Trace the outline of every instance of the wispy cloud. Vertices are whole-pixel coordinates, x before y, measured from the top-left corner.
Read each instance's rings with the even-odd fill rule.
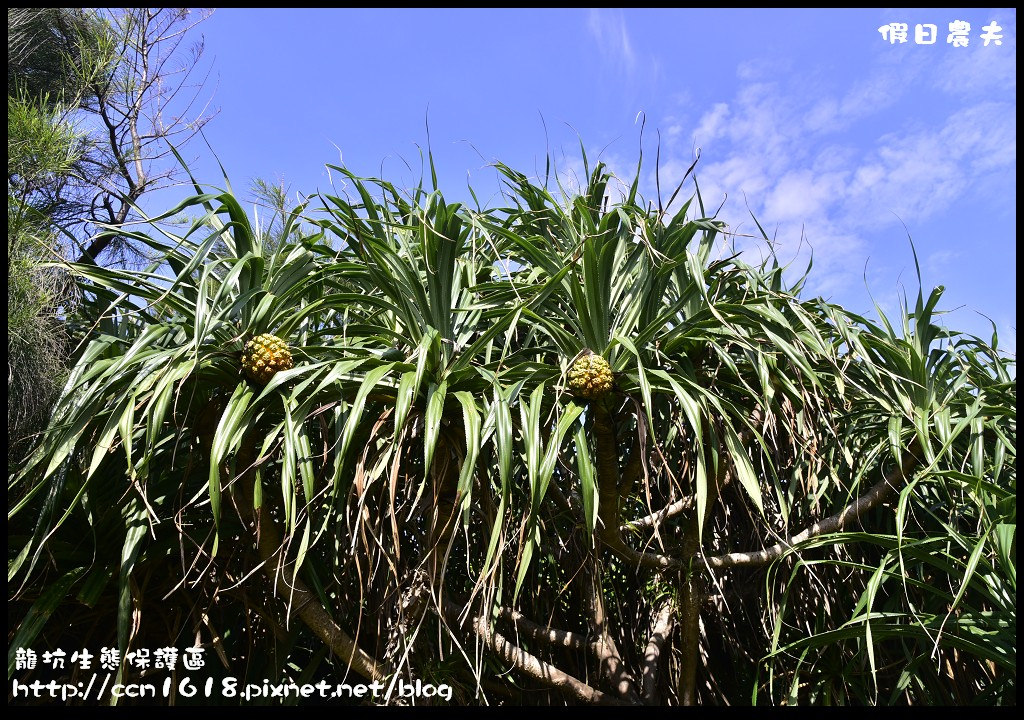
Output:
[[[719,216],[741,233],[757,234],[751,211],[771,235],[781,260],[803,257],[813,247],[815,267],[813,291],[839,290],[861,281],[867,236],[882,228],[929,220],[968,196],[988,191],[1014,202],[1004,188],[1012,185],[1016,161],[1015,102],[1006,98],[1007,78],[1015,63],[1012,51],[996,56],[994,52],[958,66],[957,74],[931,73],[923,62],[911,61],[899,64],[882,61],[846,87],[833,87],[831,92],[806,92],[809,79],[794,73],[775,81],[745,65],[737,69],[740,85],[732,98],[713,104],[687,130],[677,118],[671,118],[670,151],[661,171],[662,184],[678,182],[689,163],[693,145],[703,150],[697,178],[707,207],[712,212],[728,193],[729,199]],[[932,116],[898,112],[893,107],[921,78],[937,78],[930,86],[951,96],[944,113]],[[972,85],[1003,88],[994,101],[964,87]],[[738,247],[752,249],[757,245],[739,238]]]
[[[1003,29],[1002,45],[978,48],[985,51],[962,54],[946,53],[934,75],[936,87],[948,93],[969,98],[981,98],[995,90],[1016,89],[1016,21],[1015,12],[1011,10],[993,11],[992,17]]]
[[[905,220],[924,220],[947,208],[972,187],[990,182],[993,173],[1010,173],[1015,163],[1016,137],[1014,108],[1007,103],[991,102],[967,107],[948,116],[939,127],[886,135],[881,139],[872,153],[858,166],[847,188],[846,211],[850,223],[859,218],[864,227],[884,220],[884,209],[891,210]]]
[[[694,133],[694,137],[698,143],[709,142],[722,135],[725,127],[725,121],[729,113],[729,108],[728,104],[721,102],[714,105],[711,111],[708,112],[702,117],[698,126]],[[682,128],[678,125],[676,125],[677,132]]]
[[[596,41],[603,55],[614,63],[621,64],[625,70],[632,72],[636,66],[636,57],[623,14],[621,10],[598,9],[591,9],[588,14],[587,21],[587,28]]]

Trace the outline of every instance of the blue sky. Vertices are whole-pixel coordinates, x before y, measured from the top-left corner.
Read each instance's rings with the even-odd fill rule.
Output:
[[[467,181],[484,203],[499,204],[499,182],[489,163],[497,159],[528,174],[542,173],[548,150],[568,184],[581,172],[580,140],[592,163],[600,158],[620,177],[631,178],[643,145],[642,193],[655,198],[655,160],[660,131],[660,185],[666,198],[701,148],[697,176],[706,205],[730,224],[739,247],[756,258],[766,246],[746,236],[756,232],[751,211],[772,238],[779,257],[802,270],[813,247],[814,266],[807,290],[873,316],[867,288],[886,311],[894,311],[901,287],[914,299],[917,287],[908,231],[920,257],[925,292],[942,283],[949,325],[989,337],[988,316],[998,324],[1001,348],[1016,350],[1016,12],[1010,9],[906,9],[902,10],[353,10],[341,9],[259,10],[219,9],[203,24],[212,108],[220,111],[204,131],[238,192],[256,175],[306,194],[330,186],[325,164],[343,162],[351,171],[408,186],[419,178],[420,148],[427,147],[426,118],[441,189],[449,199],[468,200]],[[199,180],[220,185],[220,170],[199,140],[189,148]],[[893,22],[908,23],[909,42],[891,45],[877,29]],[[968,47],[955,47],[946,41],[951,21],[969,21]],[[915,24],[938,26],[935,45],[916,44]],[[994,21],[1001,27],[1001,45],[983,43],[983,27]]]

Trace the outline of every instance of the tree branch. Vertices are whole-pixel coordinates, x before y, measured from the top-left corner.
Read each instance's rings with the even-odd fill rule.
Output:
[[[688,568],[688,563],[678,558],[659,554],[636,551],[627,544],[617,527],[613,532],[602,534],[602,540],[609,549],[621,558],[638,567],[665,570],[672,569],[676,570]]]
[[[818,535],[837,531],[859,518],[861,514],[875,507],[891,495],[897,485],[919,462],[920,445],[915,440],[904,454],[900,467],[889,472],[865,494],[849,504],[838,513],[814,524],[803,531],[765,550],[754,552],[739,552],[701,558],[695,557],[694,562],[715,569],[743,566],[754,567],[767,564],[781,557],[787,551],[800,543]],[[686,561],[671,556],[635,551],[626,542],[617,528],[616,532],[602,532],[602,540],[615,554],[637,566],[655,569],[686,569],[689,565]]]
[[[622,697],[634,704],[639,704],[639,699],[634,688],[635,682],[623,663],[622,656],[614,640],[609,633],[607,617],[604,605],[604,596],[602,580],[603,573],[600,558],[595,550],[591,555],[588,565],[590,620],[592,631],[598,640],[592,645],[598,661],[601,676]]]
[[[706,596],[704,579],[696,573],[690,573],[683,583],[681,620],[682,628],[682,666],[678,681],[678,692],[681,706],[694,706],[696,699],[696,667],[699,655],[699,636],[700,610]]]
[[[657,686],[658,673],[662,651],[666,641],[671,634],[674,623],[674,609],[673,604],[670,600],[666,599],[654,617],[653,628],[645,653],[642,674],[642,697],[644,702],[648,704],[657,704],[660,699]]]
[[[810,526],[803,531],[769,548],[758,552],[732,553],[704,558],[703,562],[710,568],[726,568],[740,566],[753,567],[767,564],[779,558],[796,545],[818,535],[839,531],[849,523],[858,519],[861,514],[877,506],[892,494],[898,482],[903,480],[919,462],[920,444],[915,440],[902,457],[900,466],[887,474],[865,494],[849,504],[839,512]]]
[[[292,567],[294,563],[283,563],[281,557],[283,553],[281,539],[265,501],[257,510],[252,511],[253,501],[250,485],[252,481],[251,471],[255,464],[250,457],[238,457],[238,464],[245,468],[233,485],[237,498],[236,507],[243,516],[248,514],[255,525],[258,553],[264,564],[265,573],[279,593],[288,599],[293,609],[310,629],[329,647],[332,652],[362,676],[373,681],[382,681],[389,675],[389,670],[359,647],[356,643],[333,619],[319,601],[318,597],[296,576],[290,583],[286,578],[286,569]],[[239,455],[250,455],[251,451]]]
[[[518,632],[532,640],[548,645],[589,651],[602,664],[610,664],[605,676],[618,688],[619,694],[635,704],[640,701],[633,688],[634,680],[622,666],[620,654],[609,637],[607,644],[603,639],[593,640],[582,634],[543,626],[527,618],[517,611],[504,607],[498,609],[498,616],[513,624]]]
[[[601,527],[598,533],[602,540],[618,536],[620,497],[619,493],[620,479],[617,442],[612,413],[605,404],[606,400],[602,399],[591,402],[590,407],[593,412],[593,431],[596,448],[595,457],[598,486],[598,514]]]
[[[578,649],[590,648],[593,644],[587,636],[572,632],[543,626],[527,618],[517,611],[507,608],[499,608],[498,615],[511,623],[520,631],[531,639],[545,644]]]
[[[629,704],[600,691],[547,663],[512,643],[499,633],[492,630],[486,618],[477,615],[471,619],[472,630],[487,647],[505,662],[532,678],[545,684],[568,692],[585,703],[623,705]],[[460,627],[464,624],[460,619],[462,608],[449,601],[444,599],[444,615],[454,624]]]
[[[686,496],[669,504],[660,510],[643,517],[625,523],[620,525],[620,531],[625,532],[636,530],[647,527],[652,527],[666,520],[682,513],[693,507],[695,499],[691,496]]]

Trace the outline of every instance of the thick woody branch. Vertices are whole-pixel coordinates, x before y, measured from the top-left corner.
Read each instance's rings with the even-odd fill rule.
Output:
[[[432,586],[438,590],[443,586],[443,574],[458,522],[458,480],[466,454],[465,434],[461,424],[455,424],[447,428],[443,427],[432,459],[430,476],[433,492],[433,517],[428,540],[430,548],[426,563]]]
[[[609,632],[602,583],[602,568],[600,560],[595,553],[588,562],[589,598],[590,621],[592,630],[597,639],[593,647],[598,660],[601,677],[616,691],[619,696],[634,704],[640,704],[635,689],[635,682],[626,668],[617,645]]]
[[[615,642],[609,633],[605,631],[594,645],[602,676],[618,694],[632,704],[639,704],[639,698],[635,689],[635,682],[627,669]]]
[[[513,624],[519,634],[539,643],[551,646],[587,650],[601,663],[605,676],[623,697],[634,703],[640,700],[633,689],[634,681],[624,667],[615,644],[606,634],[602,634],[598,640],[590,640],[588,635],[546,627],[530,620],[517,611],[501,607],[498,611],[499,617]]]
[[[265,573],[275,583],[279,593],[290,598],[300,618],[336,655],[362,676],[373,681],[383,681],[388,673],[377,661],[361,649],[349,635],[339,627],[323,607],[316,596],[296,577],[289,583],[285,577],[285,569],[280,561],[281,545],[273,520],[265,509],[261,508],[259,512],[259,528],[258,551],[265,564]]]
[[[594,411],[594,421],[593,428],[596,444],[596,462],[599,494],[598,511],[600,526],[597,537],[617,555],[635,565],[652,568],[680,568],[685,566],[684,562],[665,556],[638,552],[629,547],[622,536],[620,528],[620,509],[618,453],[613,420],[610,411],[602,402],[596,402],[591,405]]]
[[[694,504],[694,498],[691,496],[686,496],[668,505],[660,510],[643,517],[637,519],[620,525],[620,531],[627,532],[657,525],[666,520],[676,516],[692,508]]]
[[[572,632],[543,626],[527,618],[517,611],[507,608],[500,608],[497,615],[513,624],[518,631],[532,640],[550,645],[579,649],[590,647],[592,644],[587,636]]]
[[[602,534],[602,540],[608,548],[622,559],[637,567],[643,567],[651,569],[668,570],[686,569],[689,564],[678,558],[659,554],[636,551],[627,544],[620,532],[616,529],[612,532]]]
[[[847,505],[838,513],[814,524],[802,531],[765,550],[754,552],[740,552],[702,558],[695,558],[695,562],[714,569],[721,569],[740,566],[753,567],[764,565],[778,559],[795,546],[821,534],[839,531],[888,498],[918,463],[919,446],[915,443],[904,455],[900,467],[891,471],[865,494]],[[623,559],[637,566],[655,569],[682,569],[688,567],[688,563],[678,558],[652,553],[639,552],[629,547],[619,532],[605,533],[601,537],[609,548]]]
[[[648,704],[656,704],[660,700],[657,686],[658,672],[663,648],[672,631],[674,623],[674,611],[673,604],[669,601],[665,601],[655,615],[652,632],[645,651],[642,675],[642,700]]]
[[[247,517],[256,524],[257,548],[267,576],[281,595],[288,599],[293,610],[308,627],[341,659],[352,669],[364,677],[373,681],[382,681],[389,675],[384,666],[358,647],[356,643],[333,619],[320,602],[315,593],[311,592],[299,578],[295,576],[290,582],[285,576],[294,574],[294,564],[283,562],[283,546],[273,518],[265,501],[258,509],[253,510],[253,497],[251,488],[255,464],[254,453],[251,449],[242,451],[237,459],[238,466],[244,469],[232,487],[236,496],[236,506],[243,517]]]
[[[638,431],[634,438],[633,445],[631,449],[629,459],[626,463],[622,473],[619,490],[620,496],[628,496],[632,491],[636,483],[644,473],[645,465],[642,437],[646,435],[646,426],[638,411]]]
[[[591,404],[593,412],[593,430],[596,448],[595,459],[598,484],[598,517],[601,526],[600,535],[603,541],[617,536],[620,522],[620,477],[616,434],[612,415],[602,399]]]
[[[751,567],[767,564],[781,557],[796,545],[819,535],[838,531],[859,518],[861,514],[875,507],[889,497],[919,462],[917,457],[920,447],[916,441],[903,456],[900,467],[889,472],[865,494],[849,504],[838,513],[814,524],[797,534],[765,550],[747,553],[733,553],[709,557],[703,559],[707,566],[713,568],[725,568],[741,566]]]
[[[596,689],[522,649],[491,628],[486,618],[481,616],[475,616],[470,620],[473,631],[483,643],[503,661],[528,676],[540,682],[567,692],[579,700],[590,704],[608,704],[623,705],[627,703]],[[444,601],[444,615],[454,624],[461,626],[459,618],[462,608],[449,601]]]
[[[682,664],[678,681],[678,693],[681,706],[691,706],[696,703],[696,668],[699,655],[699,634],[700,610],[706,596],[704,579],[695,574],[691,574],[684,580],[682,588],[681,611],[682,640],[681,644]]]

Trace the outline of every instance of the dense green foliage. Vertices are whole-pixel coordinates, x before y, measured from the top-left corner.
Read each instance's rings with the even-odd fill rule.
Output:
[[[229,190],[203,190],[130,236],[160,259],[142,271],[73,266],[94,321],[38,452],[10,484],[11,579],[22,621],[10,647],[84,640],[127,648],[204,643],[221,658],[207,667],[247,682],[273,680],[393,676],[454,685],[453,702],[844,703],[1015,703],[1015,379],[995,343],[941,329],[934,323],[941,287],[904,308],[897,323],[867,320],[790,285],[774,260],[754,267],[728,251],[723,224],[688,202],[668,213],[638,196],[639,174],[616,200],[603,165],[594,168],[580,193],[559,192],[499,163],[508,191],[503,207],[476,210],[418,186],[408,193],[335,167],[345,184],[284,212],[272,245]],[[264,332],[285,339],[296,364],[261,386],[241,374],[244,342]],[[589,350],[605,358],[616,374],[613,392],[587,400],[567,390],[566,371]],[[184,211],[196,218],[178,235],[158,222]]]
[[[64,23],[65,15],[57,9],[8,9],[8,307],[8,389],[9,463],[19,461],[31,445],[31,436],[44,425],[50,406],[66,376],[67,334],[58,312],[71,299],[66,274],[58,269],[42,267],[40,263],[62,257],[67,246],[65,233],[82,209],[81,161],[85,152],[84,135],[74,127],[73,114],[84,102],[86,77],[95,71],[84,56],[54,38],[55,26]],[[84,38],[88,28],[64,26],[66,31]]]
[[[41,265],[59,258],[114,262],[132,258],[139,251],[119,233],[96,234],[98,223],[118,225],[133,218],[133,207],[143,194],[167,181],[177,163],[160,163],[171,152],[167,141],[184,142],[203,122],[186,123],[180,113],[173,118],[164,111],[187,82],[194,62],[181,71],[169,64],[195,19],[187,9],[144,9],[12,8],[8,12],[8,380],[9,466],[20,463],[46,420],[58,390],[67,377],[66,358],[76,341],[73,286],[63,269]],[[195,61],[202,44],[190,56]]]

